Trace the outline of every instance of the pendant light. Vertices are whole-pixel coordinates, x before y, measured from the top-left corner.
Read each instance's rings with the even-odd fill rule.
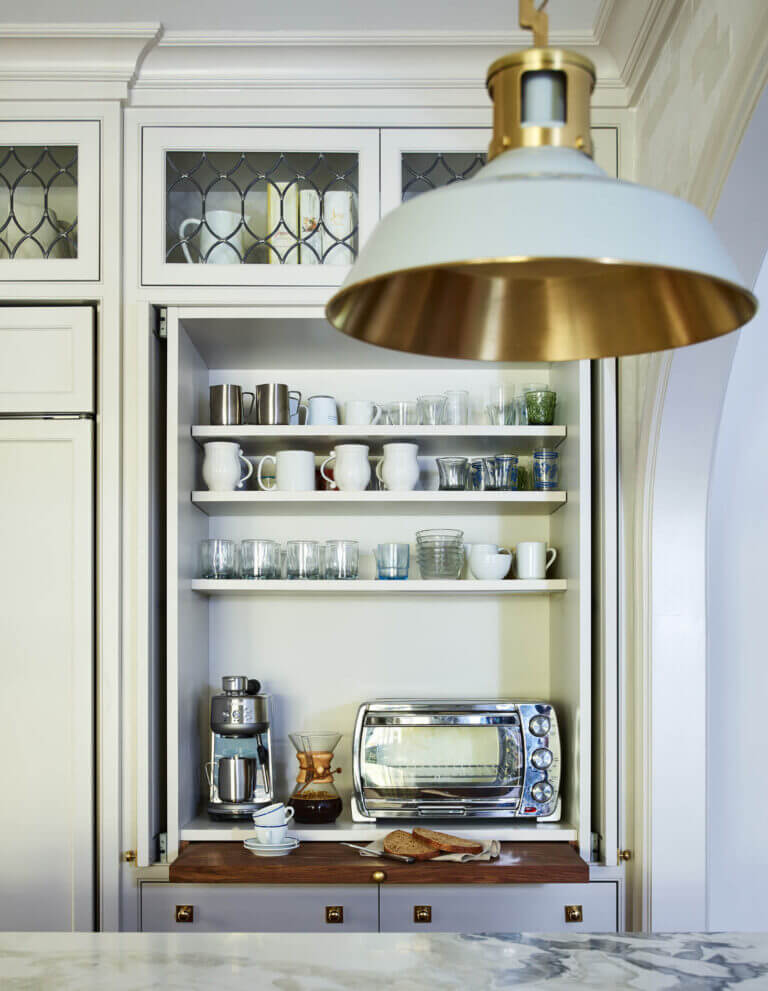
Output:
[[[685,346],[731,332],[751,319],[758,307],[705,214],[674,196],[611,178],[592,161],[589,103],[595,80],[594,64],[575,52],[547,47],[547,16],[532,0],[520,0],[520,25],[533,30],[536,47],[504,56],[489,67],[486,83],[493,102],[493,132],[488,163],[472,178],[420,195],[385,215],[363,247],[344,284],[326,305],[329,322],[348,335],[384,347],[426,355],[495,361],[555,361],[635,354]]]

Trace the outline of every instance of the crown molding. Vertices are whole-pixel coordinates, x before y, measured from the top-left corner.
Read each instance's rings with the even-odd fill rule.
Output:
[[[671,26],[687,0],[648,0],[642,20],[631,32],[626,40],[619,38],[609,38],[612,21],[607,22],[603,36],[611,49],[618,66],[618,73],[626,89],[628,106],[636,105],[646,81],[653,70]],[[620,14],[619,9],[614,9],[614,18]],[[625,53],[622,58],[619,48]]]
[[[593,24],[592,33],[595,44],[601,44],[608,25],[612,16],[615,0],[602,0]]]
[[[146,23],[106,23],[19,23],[2,25],[2,37],[25,39],[92,39],[143,38],[147,40],[156,39],[162,26],[156,22]]]
[[[433,31],[405,29],[401,31],[314,31],[310,32],[284,31],[261,32],[255,31],[167,31],[159,41],[158,47],[236,47],[259,48],[286,47],[382,47],[503,47],[507,49],[531,47],[531,35],[528,31],[518,30],[501,33],[485,31]],[[550,45],[562,47],[589,47],[597,45],[592,30],[565,32],[550,33]],[[604,5],[612,5],[613,0],[603,0]]]

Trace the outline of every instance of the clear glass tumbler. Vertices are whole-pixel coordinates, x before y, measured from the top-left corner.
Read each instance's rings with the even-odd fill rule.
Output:
[[[496,473],[496,483],[499,490],[505,491],[517,489],[518,479],[518,457],[514,455],[498,455],[495,457]]]
[[[437,425],[443,423],[443,417],[446,404],[446,395],[424,395],[418,397],[418,408],[421,424],[426,425]]]
[[[550,425],[554,423],[557,394],[549,389],[529,390],[525,394],[527,417],[528,425]]]
[[[496,466],[496,461],[495,457],[484,457],[470,460],[469,466],[468,483],[468,487],[472,490],[477,491],[481,491],[485,490],[492,491],[497,489]]]
[[[466,425],[469,421],[469,393],[465,390],[446,390],[445,395],[446,401],[444,409],[442,423],[448,425]]]
[[[200,577],[204,579],[219,579],[235,577],[237,569],[236,556],[236,545],[233,540],[225,539],[211,539],[200,542]]]
[[[416,402],[410,401],[396,401],[385,404],[385,411],[386,417],[388,425],[397,426],[418,425],[420,421],[419,418],[419,411]]]
[[[240,542],[240,573],[242,578],[253,579],[276,579],[280,577],[281,566],[280,553],[280,546],[277,541],[265,539],[251,539]]]
[[[489,388],[486,402],[485,411],[490,425],[496,426],[515,425],[515,399],[514,386],[503,384],[498,384]]]
[[[380,580],[402,580],[408,578],[410,559],[410,545],[406,543],[385,543],[377,545],[375,553],[377,568],[377,575]]]
[[[288,579],[320,579],[320,565],[321,549],[318,541],[310,540],[289,540],[286,545],[286,573]]]
[[[359,545],[357,541],[343,540],[329,540],[324,545],[324,578],[332,580],[349,579],[357,579],[359,570]]]
[[[467,481],[468,459],[464,457],[438,457],[436,460],[439,478],[439,489],[443,491],[457,491],[466,489]]]

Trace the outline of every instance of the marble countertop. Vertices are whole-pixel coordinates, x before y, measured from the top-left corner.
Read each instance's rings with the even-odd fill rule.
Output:
[[[0,934],[0,988],[4,991],[108,989],[115,991],[146,991],[152,989],[195,991],[261,991],[270,987],[282,991],[422,991],[427,988],[439,991],[488,991],[515,986],[548,989],[639,989],[643,991],[684,988],[724,991],[742,985],[749,989],[768,988],[768,934],[581,935],[325,934]]]

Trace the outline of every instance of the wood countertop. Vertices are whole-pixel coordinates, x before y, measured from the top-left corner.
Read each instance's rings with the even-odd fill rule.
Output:
[[[465,863],[425,861],[408,864],[382,858],[368,858],[345,846],[332,842],[305,842],[293,853],[281,858],[260,858],[248,852],[239,842],[192,842],[182,849],[178,857],[169,867],[169,881],[177,883],[324,884],[354,884],[377,883],[374,872],[384,872],[384,883],[403,884],[453,884],[464,883],[491,884],[588,882],[589,866],[567,842],[504,842],[497,860]]]

